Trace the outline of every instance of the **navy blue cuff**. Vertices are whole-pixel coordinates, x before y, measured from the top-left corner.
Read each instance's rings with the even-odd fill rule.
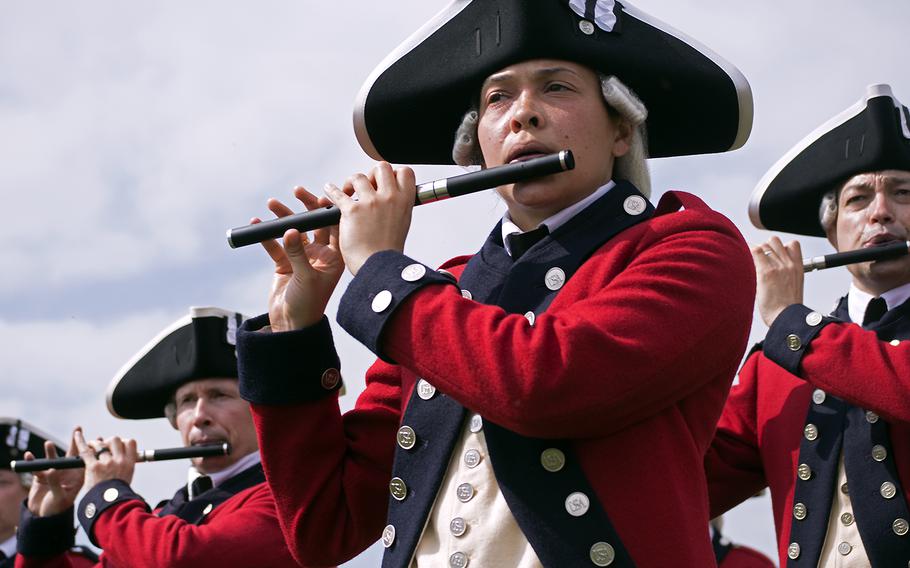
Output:
[[[839,320],[835,318],[825,316],[801,304],[793,304],[784,309],[773,322],[763,343],[763,352],[766,357],[792,374],[798,376],[800,363],[812,339],[828,324]]]
[[[444,284],[453,285],[453,280],[450,275],[433,270],[396,251],[388,250],[373,254],[363,265],[341,298],[337,316],[338,323],[355,338],[374,353],[388,362],[392,362],[381,353],[380,345],[382,332],[395,310],[409,295],[423,287],[432,284]]]
[[[335,348],[328,319],[324,316],[320,322],[307,328],[288,332],[262,333],[258,331],[269,324],[268,314],[244,321],[237,334],[237,350],[240,394],[246,400],[254,404],[283,405],[319,400],[334,394],[341,388],[340,361]]]
[[[102,481],[88,491],[79,504],[78,511],[79,522],[93,544],[100,547],[93,532],[94,524],[104,511],[123,502],[134,500],[142,501],[147,511],[149,510],[142,497],[135,493],[127,482],[119,479]]]
[[[74,544],[75,529],[74,522],[74,511],[73,507],[59,514],[44,517],[40,517],[32,514],[23,501],[20,512],[20,517],[17,532],[17,552],[23,556],[34,557],[46,557],[53,556],[67,552]]]

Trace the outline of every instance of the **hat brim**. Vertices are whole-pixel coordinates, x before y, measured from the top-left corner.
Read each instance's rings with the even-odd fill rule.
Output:
[[[400,163],[451,164],[455,131],[487,76],[509,65],[532,59],[561,59],[580,63],[605,74],[616,76],[638,94],[648,108],[647,131],[649,157],[662,157],[723,152],[743,146],[752,129],[752,95],[748,82],[734,66],[704,46],[657,19],[626,4],[616,3],[617,25],[611,33],[596,27],[591,35],[579,31],[580,19],[564,1],[535,1],[533,10],[527,9],[526,0],[455,0],[390,54],[373,71],[362,87],[355,104],[354,127],[359,144],[371,157]]]
[[[172,323],[147,344],[123,366],[111,382],[107,390],[106,397],[108,409],[115,417],[129,419],[144,419],[165,417],[164,408],[179,387],[194,380],[209,378],[234,378],[238,376],[236,358],[233,344],[226,338],[231,320],[242,319],[239,314],[217,308],[192,308],[190,314]]]
[[[749,205],[749,218],[757,228],[811,236],[826,237],[820,222],[819,209],[823,195],[858,174],[889,169],[910,170],[910,112],[894,96],[889,85],[870,85],[861,100],[820,126],[786,153],[761,179],[752,194]]]

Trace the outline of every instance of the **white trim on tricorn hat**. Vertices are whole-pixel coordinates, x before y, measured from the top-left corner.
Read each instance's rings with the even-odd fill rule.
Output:
[[[863,98],[821,125],[799,142],[769,169],[754,189],[748,207],[749,219],[757,228],[782,231],[810,236],[825,236],[819,220],[819,207],[823,195],[851,177],[864,172],[888,169],[910,169],[910,128],[908,110],[895,97],[890,86],[886,84],[868,85]]]
[[[649,156],[656,157],[722,152],[743,146],[751,130],[753,110],[751,88],[743,75],[731,64],[696,41],[663,22],[623,2],[609,0],[455,0],[383,59],[369,76],[357,96],[354,111],[354,130],[361,147],[373,158],[402,163],[452,164],[451,150],[455,134],[463,116],[477,96],[483,79],[498,70],[524,60],[547,58],[575,61],[605,74],[617,76],[643,100],[650,113],[647,121]]]
[[[132,419],[164,417],[164,408],[174,391],[181,385],[194,380],[206,378],[237,378],[235,345],[237,328],[245,318],[242,314],[216,307],[191,307],[189,313],[168,326],[129,360],[117,373],[107,388],[106,401],[108,409],[114,417]]]
[[[9,469],[10,461],[23,459],[25,451],[30,451],[38,458],[43,458],[45,454],[44,449],[44,441],[53,441],[60,455],[64,454],[66,450],[60,440],[23,420],[10,417],[0,417],[0,470]]]

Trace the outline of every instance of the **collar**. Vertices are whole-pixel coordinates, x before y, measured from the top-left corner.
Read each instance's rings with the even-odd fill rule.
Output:
[[[0,551],[6,554],[7,558],[12,558],[16,555],[17,551],[17,541],[15,534],[2,543],[0,543]]]
[[[557,229],[605,194],[615,186],[615,182],[611,180],[591,194],[579,201],[565,208],[541,222],[538,227],[545,225],[551,234]],[[516,233],[520,234],[524,232],[512,221],[507,210],[502,219],[501,227],[503,244],[507,253],[511,256],[511,249],[508,241],[507,236]]]
[[[213,486],[218,486],[230,478],[256,464],[261,462],[260,451],[254,451],[223,470],[207,474],[212,480]],[[200,472],[194,467],[191,466],[188,471],[187,481],[188,488],[196,478],[206,475]]]
[[[850,318],[853,322],[862,323],[864,316],[868,304],[875,296],[861,290],[852,283],[848,294],[848,311]],[[910,299],[910,282],[883,293],[881,297],[885,300],[888,310],[895,308]]]

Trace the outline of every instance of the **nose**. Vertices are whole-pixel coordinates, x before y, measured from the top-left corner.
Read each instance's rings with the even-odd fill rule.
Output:
[[[200,397],[196,402],[193,415],[193,426],[198,428],[199,427],[207,426],[211,424],[212,419],[209,413],[208,405],[204,397]]]
[[[513,112],[510,121],[510,129],[514,134],[530,128],[539,130],[543,125],[543,115],[533,94],[527,91],[523,91],[517,99],[513,108]]]
[[[876,191],[875,195],[868,209],[869,223],[887,224],[894,221],[894,215],[891,207],[891,203],[886,193],[882,191]]]

